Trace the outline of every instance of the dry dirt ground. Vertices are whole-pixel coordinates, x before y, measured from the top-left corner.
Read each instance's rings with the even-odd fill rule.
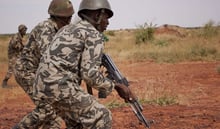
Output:
[[[220,66],[219,62],[190,62],[171,64],[159,64],[151,62],[141,62],[137,63],[131,62],[117,62],[118,65],[121,71],[131,83],[131,87],[137,95],[138,97],[146,99],[154,99],[164,94],[168,96],[175,96],[177,101],[175,105],[169,105],[161,106],[154,104],[143,104],[144,111],[142,112],[147,119],[153,119],[155,122],[151,125],[151,129],[220,129],[220,76],[216,69]],[[8,129],[21,119],[24,115],[31,111],[34,107],[33,103],[29,99],[16,83],[12,80],[8,83],[14,86],[12,89],[4,89],[0,88],[0,129]],[[113,116],[113,129],[144,129],[145,127],[139,123],[130,107],[119,107],[111,109]],[[118,97],[117,94],[112,93],[106,100],[99,100],[102,102],[110,101]],[[0,76],[4,76],[6,70],[3,71]]]

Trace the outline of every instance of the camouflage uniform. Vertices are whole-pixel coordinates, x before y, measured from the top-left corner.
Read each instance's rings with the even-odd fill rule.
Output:
[[[22,50],[24,46],[23,43],[22,39],[23,37],[20,32],[19,32],[15,34],[11,39],[8,46],[8,70],[6,74],[5,79],[3,81],[3,85],[1,86],[6,87],[7,85],[7,81],[9,80],[13,73],[15,67],[15,63],[18,58],[20,57],[21,53]],[[4,83],[5,81],[5,85]]]
[[[34,93],[35,97],[42,101],[46,102],[53,106],[60,114],[63,118],[67,117],[69,121],[66,121],[70,128],[75,128],[76,123],[80,124],[81,128],[92,129],[110,129],[112,124],[112,119],[111,112],[104,106],[97,101],[95,97],[91,95],[84,91],[80,85],[81,81],[84,80],[89,86],[93,86],[93,88],[104,91],[108,94],[114,89],[114,83],[102,75],[99,70],[101,62],[101,58],[103,51],[103,42],[104,38],[103,34],[99,32],[88,22],[83,20],[75,25],[72,24],[64,27],[56,35],[53,41],[41,59],[36,76],[36,81],[34,85]],[[72,122],[74,125],[71,125]],[[37,106],[35,110],[37,110]]]
[[[28,39],[27,43],[22,52],[21,57],[17,60],[16,64],[15,75],[16,80],[23,89],[30,97],[34,102],[36,104],[40,105],[40,106],[39,110],[35,110],[35,114],[22,119],[18,125],[19,128],[34,128],[38,129],[42,124],[44,124],[43,128],[48,129],[49,127],[54,128],[60,128],[61,124],[61,120],[60,118],[56,116],[56,114],[51,106],[44,103],[40,103],[40,102],[33,99],[33,85],[35,77],[36,70],[37,70],[42,53],[45,51],[55,34],[57,33],[58,29],[57,25],[52,19],[48,19],[38,24],[31,32]]]
[[[52,40],[55,34],[57,33],[58,29],[57,25],[53,20],[49,19],[40,23],[32,30],[30,34],[26,45],[23,50],[21,54],[21,57],[16,61],[15,74],[15,78],[19,85],[23,88],[26,93],[28,93],[31,98],[32,98],[33,88],[34,79],[36,71],[38,67],[42,53],[45,51],[48,46],[48,45]]]
[[[16,65],[16,80],[30,97],[37,106],[38,104],[38,109],[34,110],[34,114],[30,114],[25,117],[16,125],[12,128],[17,128],[21,129],[25,128],[38,129],[42,124],[44,129],[50,128],[57,129],[61,127],[61,121],[60,117],[57,117],[57,114],[53,108],[53,107],[43,101],[39,101],[33,98],[33,86],[35,75],[37,69],[42,55],[47,48],[49,44],[52,40],[54,36],[60,28],[70,23],[72,16],[74,13],[74,9],[71,1],[67,0],[51,0],[50,4],[48,8],[48,13],[51,17],[49,19],[40,23],[32,30],[28,40],[27,44],[24,49],[21,57],[18,61]]]

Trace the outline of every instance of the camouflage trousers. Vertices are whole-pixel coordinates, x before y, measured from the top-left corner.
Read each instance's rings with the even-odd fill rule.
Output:
[[[33,73],[29,72],[26,71],[28,70],[19,70],[17,64],[16,65],[14,71],[15,81],[16,79],[16,81],[25,92],[25,94],[26,92],[29,96],[33,101],[33,87],[35,75]]]
[[[8,65],[8,70],[6,74],[5,79],[6,80],[10,79],[10,78],[12,75],[14,71],[16,59],[18,58],[15,57],[11,57],[13,58],[9,58]]]
[[[32,112],[28,114],[17,124],[17,128],[20,129],[40,129],[38,128],[47,129],[60,129],[61,125],[61,120],[63,120],[59,117],[57,117],[57,115],[53,108],[47,103],[39,102],[35,101],[37,108],[32,111]]]
[[[90,95],[86,92],[78,91],[73,96],[73,94],[66,98],[58,99],[58,101],[53,99],[49,99],[46,101],[51,102],[53,102],[49,104],[54,107],[55,110],[61,117],[65,122],[67,129],[111,129],[112,125],[112,119],[111,112],[103,105],[99,103],[98,102],[95,97]],[[34,110],[39,110],[38,107]],[[34,113],[34,112],[35,111],[31,112]]]
[[[52,106],[51,106],[47,103],[42,102],[35,99],[34,100],[33,93],[34,73],[29,73],[24,70],[19,70],[15,68],[14,72],[15,78],[17,82],[25,92],[26,93],[27,93],[32,100],[37,106],[36,110],[32,111],[34,112],[27,115],[19,122],[18,127],[20,129],[39,129],[41,126],[42,128],[43,129],[60,129],[62,120],[60,117],[58,117]],[[17,68],[19,67],[17,66],[16,66]]]

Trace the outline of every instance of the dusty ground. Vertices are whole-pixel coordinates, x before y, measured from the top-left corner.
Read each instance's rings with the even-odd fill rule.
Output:
[[[127,79],[131,81],[131,87],[138,96],[139,98],[152,100],[165,95],[169,98],[176,97],[176,104],[161,106],[154,104],[143,104],[144,111],[142,112],[147,119],[152,119],[156,122],[151,125],[151,129],[220,129],[220,76],[217,72],[216,68],[220,66],[219,62],[194,62],[171,64],[158,64],[150,62],[143,62],[139,63],[127,62],[124,63],[118,62],[118,65],[124,75],[126,75]],[[35,107],[25,94],[12,79],[9,83],[15,88],[9,89],[4,89],[0,88],[0,129],[8,129],[21,119],[21,118]],[[130,107],[120,107],[112,109],[111,110],[113,114],[113,129],[144,129],[145,127],[138,122]],[[117,99],[117,95],[113,93],[105,100],[99,100],[104,103]],[[0,73],[1,78],[2,80],[6,70]]]

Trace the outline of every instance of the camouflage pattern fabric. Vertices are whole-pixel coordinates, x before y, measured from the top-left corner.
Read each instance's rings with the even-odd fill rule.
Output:
[[[13,36],[12,37],[9,43],[8,48],[8,70],[6,75],[5,78],[7,80],[11,77],[14,71],[15,65],[15,61],[16,63],[17,58],[19,58],[21,54],[21,52],[23,48],[24,47],[22,38],[23,38],[19,32],[17,33]]]
[[[69,126],[68,128],[73,128],[77,122],[82,128],[91,129],[110,129],[112,125],[112,121],[111,112],[105,107],[97,101],[95,97],[91,95],[84,91],[80,85],[80,83],[83,79],[89,86],[91,86],[96,89],[101,90],[99,89],[105,90],[108,95],[112,91],[114,87],[114,83],[110,80],[103,76],[99,70],[100,69],[101,59],[103,52],[103,43],[104,38],[103,34],[97,31],[91,24],[86,21],[81,21],[75,25],[71,24],[62,28],[56,35],[53,41],[48,48],[41,59],[36,76],[36,80],[34,86],[34,96],[40,100],[44,100],[54,107],[59,114],[63,119],[68,118],[66,122]],[[70,125],[68,124],[74,123],[74,125]]]
[[[45,125],[41,128],[48,128],[48,126],[59,128],[60,128],[61,124],[61,120],[60,118],[56,118],[56,113],[54,112],[52,107],[46,103],[42,103],[38,101],[36,101],[33,97],[33,85],[35,77],[36,71],[38,67],[41,56],[48,46],[48,45],[52,40],[54,36],[57,32],[58,28],[56,23],[50,19],[48,19],[38,24],[31,32],[28,38],[27,44],[25,46],[22,52],[21,57],[17,60],[16,65],[15,74],[15,78],[17,82],[29,96],[33,101],[36,105],[40,105],[38,109],[39,110],[35,110],[35,113],[28,116],[27,116],[21,120],[18,127],[22,129],[25,128],[32,128],[37,129],[41,127],[39,126]],[[44,121],[47,119],[49,121]]]
[[[32,95],[33,87],[33,83],[36,71],[38,67],[42,53],[45,51],[48,45],[52,40],[54,36],[57,32],[58,31],[56,23],[50,19],[48,19],[38,24],[31,32],[28,38],[27,44],[25,46],[21,54],[21,57],[17,60],[16,64],[15,75],[16,80],[20,86],[24,89],[24,91],[30,95]]]
[[[58,118],[56,113],[55,113],[53,108],[48,104],[43,102],[39,102],[39,104],[36,100],[35,103],[37,106],[36,110],[32,111],[35,113],[31,113],[27,115],[18,123],[17,128],[20,129],[39,129],[41,126],[41,129],[60,129],[61,125],[61,120],[62,120],[59,116]]]

